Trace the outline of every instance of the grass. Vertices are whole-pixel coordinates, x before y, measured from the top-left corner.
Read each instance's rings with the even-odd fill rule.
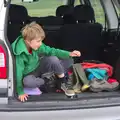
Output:
[[[55,15],[55,10],[57,9],[52,9],[48,8],[46,9],[30,9],[28,12],[30,16],[40,16],[38,17],[44,16]]]

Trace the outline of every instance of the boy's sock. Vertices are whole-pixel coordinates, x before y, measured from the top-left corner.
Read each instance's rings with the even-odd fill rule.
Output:
[[[66,83],[66,81],[67,81],[65,77],[61,78],[58,78],[57,81],[57,88],[60,89],[61,89],[61,85],[62,83]]]
[[[62,83],[66,83],[67,81],[68,80],[64,77],[60,78],[58,78],[60,82],[61,81]]]

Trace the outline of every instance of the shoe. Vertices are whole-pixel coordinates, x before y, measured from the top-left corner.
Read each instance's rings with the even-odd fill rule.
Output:
[[[39,88],[44,92],[47,93],[51,92],[55,92],[56,90],[56,78],[54,74],[55,73],[50,72],[42,74],[41,78],[43,78],[45,82],[45,84]]]
[[[71,86],[68,86],[67,83],[61,83],[61,88],[65,93],[67,96],[74,96],[75,94],[75,93]]]
[[[111,92],[117,90],[119,87],[119,83],[117,82],[109,83],[108,81],[104,80],[99,80],[95,79],[91,81],[90,90],[94,92],[99,92],[106,91]]]
[[[81,90],[79,89],[74,89],[74,92],[77,94],[81,93]]]
[[[86,84],[82,86],[81,90],[83,91],[87,90],[90,86],[91,85]]]
[[[74,92],[78,94],[81,93],[81,89],[80,91],[81,87],[80,84],[77,84],[73,86],[73,88]]]

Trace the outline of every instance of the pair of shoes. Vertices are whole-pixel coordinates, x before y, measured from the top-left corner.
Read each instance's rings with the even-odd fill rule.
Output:
[[[80,84],[77,84],[73,86],[73,74],[69,74],[68,77],[69,75],[67,82],[64,81],[61,85],[61,89],[64,91],[67,96],[75,96],[73,95],[77,94],[81,93],[80,87],[81,88]]]
[[[77,94],[81,93],[81,91],[84,91],[90,87],[90,86],[86,84],[82,86],[81,90],[80,89],[79,85],[78,87],[71,87],[66,84],[67,83],[62,83],[61,85],[61,89],[64,91],[67,96],[74,96],[76,92],[77,93],[79,93]]]
[[[73,88],[75,93],[79,94],[80,93],[86,90],[91,86],[87,84],[86,84],[82,86],[82,89],[80,85],[78,85],[74,87]]]

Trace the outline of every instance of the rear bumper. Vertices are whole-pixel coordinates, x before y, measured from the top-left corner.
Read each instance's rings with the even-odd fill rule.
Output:
[[[39,111],[21,112],[23,111],[19,112],[0,112],[0,117],[1,115],[2,119],[6,119],[4,120],[8,119],[10,120],[19,119],[26,119],[24,118],[31,120],[29,119],[34,120],[32,119],[37,120],[39,119],[44,120],[48,120],[46,119],[53,120],[81,120],[79,119],[84,120],[116,120],[120,119],[120,107],[115,106],[117,107],[115,107],[111,107],[97,108],[85,109],[69,110],[62,110],[46,111]]]

